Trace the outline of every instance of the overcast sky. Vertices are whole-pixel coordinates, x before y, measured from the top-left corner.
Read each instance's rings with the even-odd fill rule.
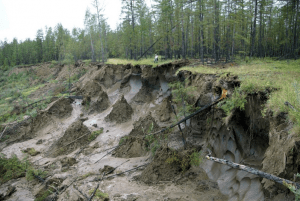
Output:
[[[84,18],[87,7],[89,7],[92,12],[96,12],[95,11],[91,4],[92,0],[0,0],[0,41],[4,41],[5,37],[9,43],[11,42],[15,36],[19,41],[23,41],[28,38],[34,39],[38,29],[43,29],[45,32],[45,26],[54,28],[59,22],[61,24],[70,31],[75,27],[84,28]],[[104,16],[108,19],[108,23],[112,29],[115,29],[120,17],[121,9],[121,0],[99,0],[99,2],[105,4]]]

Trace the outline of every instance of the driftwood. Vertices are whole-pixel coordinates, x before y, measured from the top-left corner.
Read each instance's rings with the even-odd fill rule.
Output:
[[[259,175],[257,176],[262,177],[273,181],[283,185],[286,183],[294,186],[298,189],[300,189],[300,184],[289,180],[284,179],[268,173],[258,170],[254,168],[239,164],[223,159],[213,157],[209,155],[206,155],[206,159],[219,163],[229,166],[233,168],[248,172],[252,174]]]

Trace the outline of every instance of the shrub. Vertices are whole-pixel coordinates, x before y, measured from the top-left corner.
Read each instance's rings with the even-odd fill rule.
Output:
[[[226,99],[222,102],[218,104],[224,110],[227,115],[229,115],[233,109],[237,108],[241,110],[244,110],[245,104],[247,102],[246,97],[247,95],[238,88],[237,87],[234,91],[234,92],[231,97]]]

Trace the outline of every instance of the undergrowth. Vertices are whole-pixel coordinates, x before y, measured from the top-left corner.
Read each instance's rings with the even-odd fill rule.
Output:
[[[241,88],[235,88],[234,92],[230,98],[226,99],[222,102],[221,102],[217,105],[222,108],[225,112],[227,116],[230,114],[233,109],[237,108],[241,110],[244,110],[245,108],[245,103],[247,103],[246,96],[247,98],[247,93],[241,90]]]
[[[192,153],[186,155],[182,154],[177,151],[174,151],[172,152],[170,157],[168,159],[167,157],[166,163],[171,164],[175,163],[179,164],[183,172],[185,172],[191,166],[199,166],[203,159],[201,156],[201,152],[198,152],[194,149],[192,152]]]
[[[0,184],[2,184],[12,179],[15,179],[21,177],[26,177],[27,180],[33,180],[34,178],[33,174],[43,178],[47,175],[47,172],[33,168],[32,164],[31,166],[26,156],[23,160],[19,160],[16,155],[12,156],[11,158],[7,158],[2,154],[0,154]]]

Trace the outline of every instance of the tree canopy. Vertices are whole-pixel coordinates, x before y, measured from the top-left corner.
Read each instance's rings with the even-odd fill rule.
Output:
[[[71,54],[75,60],[84,59],[98,60],[104,62],[109,58],[120,58],[135,59],[152,56],[156,54],[163,55],[166,59],[179,58],[200,58],[203,62],[205,58],[212,58],[216,61],[223,59],[229,60],[237,56],[293,58],[298,58],[300,54],[300,39],[299,0],[165,0],[155,0],[151,8],[142,0],[132,0],[122,1],[122,7],[121,22],[115,30],[111,30],[102,13],[102,8],[98,1],[94,0],[93,5],[97,9],[97,13],[92,13],[87,9],[84,21],[85,29],[75,28],[69,30],[65,29],[62,24],[57,24],[54,28],[48,27],[37,30],[35,40],[28,39],[19,42],[15,37],[11,43],[5,40],[0,42],[0,65],[4,70],[10,66],[26,64],[34,64],[40,62],[56,60],[62,62],[67,54]]]

